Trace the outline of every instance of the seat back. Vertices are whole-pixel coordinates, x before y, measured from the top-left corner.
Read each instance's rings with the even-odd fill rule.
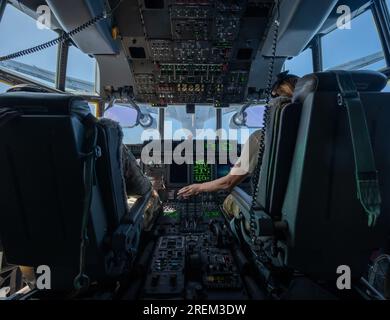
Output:
[[[292,103],[285,106],[281,111],[280,121],[277,134],[275,150],[273,161],[273,166],[270,172],[268,198],[268,211],[274,220],[280,220],[281,216],[284,197],[286,193],[291,166],[296,144],[296,139],[300,120],[302,104],[298,103]]]
[[[114,213],[110,215],[108,228],[112,231],[118,226],[128,211],[127,201],[126,197],[125,184],[123,179],[122,152],[122,140],[123,136],[122,131],[118,123],[104,119],[99,121],[98,128],[98,144],[102,151],[102,157],[98,159],[96,169],[99,183],[101,186],[104,203],[106,211]]]
[[[290,103],[278,104],[271,107],[265,138],[265,146],[262,166],[261,168],[259,182],[259,192],[257,198],[258,205],[269,215],[275,220],[280,220],[281,216],[281,210],[285,193],[286,192],[291,164],[295,146],[297,133],[301,111],[301,103]]]
[[[386,84],[387,78],[378,72],[360,71],[351,73],[359,91],[366,115],[379,177],[380,187],[383,200],[381,214],[376,226],[372,228],[368,226],[368,217],[357,197],[357,189],[355,177],[355,163],[348,116],[346,108],[338,105],[339,90],[335,74],[331,72],[320,73],[307,76],[298,83],[295,96],[295,102],[302,103],[302,113],[287,191],[283,207],[283,219],[288,225],[288,252],[286,256],[287,265],[320,279],[329,279],[336,276],[337,266],[346,265],[351,268],[353,276],[358,277],[366,270],[369,256],[376,248],[384,245],[389,229],[390,198],[386,196],[390,191],[390,149],[388,143],[390,132],[390,94],[380,92]]]
[[[89,105],[78,98],[71,96],[52,94],[22,93],[8,93],[0,96],[0,106],[20,111],[22,115],[0,127],[0,208],[0,234],[8,262],[13,264],[33,266],[46,265],[52,269],[53,274],[62,273],[64,278],[76,276],[78,267],[81,223],[84,199],[83,164],[84,141],[86,130],[83,120],[89,113]],[[102,240],[104,225],[104,213],[96,203],[98,199],[94,196],[93,207],[96,209],[92,218],[98,229],[94,229],[96,237],[91,237],[91,248],[97,247]],[[57,277],[52,284],[61,286]]]
[[[41,265],[50,266],[52,273],[52,289],[72,289],[74,279],[79,272],[80,252],[80,236],[85,196],[84,173],[85,145],[88,126],[85,120],[91,116],[88,104],[80,98],[71,95],[32,93],[21,93],[0,94],[0,108],[18,112],[18,116],[9,121],[0,121],[0,159],[0,236],[8,263],[37,267]],[[111,127],[99,122],[98,127],[98,144],[101,150],[101,156],[97,161],[97,176],[94,180],[88,228],[88,244],[86,252],[86,274],[92,279],[101,279],[124,272],[131,264],[131,256],[137,250],[143,210],[148,202],[143,199],[136,205],[132,216],[139,217],[123,221],[123,217],[128,213],[120,153],[122,141],[121,129],[117,126]]]

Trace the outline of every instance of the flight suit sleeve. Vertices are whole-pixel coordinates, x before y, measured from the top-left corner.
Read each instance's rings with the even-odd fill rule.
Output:
[[[133,154],[131,152],[127,147],[123,145],[122,148],[122,158],[123,170],[124,178],[126,186],[126,191],[128,196],[139,195],[137,196],[142,196],[146,194],[151,191],[152,187],[151,183],[147,177],[143,173]]]
[[[231,175],[251,175],[254,171],[256,167],[257,163],[261,137],[263,131],[259,130],[253,133],[245,144],[242,151],[241,156],[238,160],[235,165],[230,172]]]

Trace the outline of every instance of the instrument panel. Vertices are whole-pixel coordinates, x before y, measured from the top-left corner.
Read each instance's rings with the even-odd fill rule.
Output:
[[[126,28],[122,35],[122,41],[130,62],[135,82],[134,93],[136,101],[161,106],[169,104],[204,103],[241,103],[245,101],[252,62],[259,50],[273,6],[273,1],[229,0],[180,1],[172,0],[128,0],[129,4],[134,2],[133,19],[137,25],[132,28]]]
[[[192,159],[191,163],[178,164],[173,161],[169,164],[164,164],[165,157],[163,152],[156,157],[153,153],[153,159],[157,159],[158,163],[143,163],[143,168],[146,174],[154,181],[159,180],[158,185],[173,189],[180,188],[193,183],[202,183],[211,181],[222,177],[228,174],[231,168],[241,154],[241,150],[242,146],[236,141],[220,140],[222,141],[205,141],[200,145],[203,147],[199,149],[199,143],[194,140]],[[141,158],[142,150],[148,147],[149,142],[145,142],[145,145],[128,146],[136,158]],[[171,145],[173,150],[180,146],[183,141],[161,141],[162,145],[166,144]],[[251,184],[249,179],[243,182],[242,188],[246,189]],[[162,147],[161,150],[166,149]]]

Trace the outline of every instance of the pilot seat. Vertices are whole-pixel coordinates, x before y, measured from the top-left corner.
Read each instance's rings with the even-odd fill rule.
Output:
[[[138,250],[143,221],[143,212],[150,198],[150,188],[143,193],[132,207],[128,207],[121,159],[122,133],[118,124],[98,121],[91,113],[87,102],[76,96],[64,94],[14,92],[0,95],[0,110],[11,117],[0,120],[0,236],[8,263],[16,265],[36,267],[49,266],[51,273],[51,289],[62,291],[83,290],[91,283],[108,282],[117,278],[130,270],[132,262]]]
[[[274,271],[292,275],[299,274],[315,281],[336,283],[338,267],[343,266],[350,268],[355,283],[367,273],[370,256],[379,248],[387,248],[390,228],[390,197],[390,151],[387,138],[390,134],[390,94],[380,92],[387,85],[387,78],[381,73],[370,71],[357,71],[351,72],[331,71],[307,75],[298,82],[292,103],[281,109],[270,110],[268,127],[266,132],[264,156],[259,179],[259,192],[256,200],[254,228],[262,247],[259,259],[263,267],[265,280],[275,285],[271,279]],[[241,221],[235,223],[241,225],[240,236],[252,247],[252,237],[243,224],[251,219],[250,208],[251,198],[238,189],[232,193],[242,210]],[[375,217],[374,223],[363,204],[364,200],[378,209],[380,215]],[[373,153],[374,166],[366,165],[367,171],[362,173],[361,167],[370,162],[369,153]],[[352,98],[354,110],[350,111],[344,102]],[[356,123],[368,123],[356,130]],[[371,183],[369,189],[362,185],[367,182]],[[376,193],[375,182],[380,184]],[[310,290],[306,290],[306,295],[310,298]]]

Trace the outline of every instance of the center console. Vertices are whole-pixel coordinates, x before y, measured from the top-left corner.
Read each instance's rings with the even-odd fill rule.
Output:
[[[224,218],[216,202],[208,195],[202,195],[190,201],[182,201],[176,200],[165,204],[164,214],[158,222],[157,231],[158,237],[150,265],[141,294],[143,299],[224,299],[228,293],[229,298],[241,300],[249,298],[241,273],[238,263],[232,236]]]

